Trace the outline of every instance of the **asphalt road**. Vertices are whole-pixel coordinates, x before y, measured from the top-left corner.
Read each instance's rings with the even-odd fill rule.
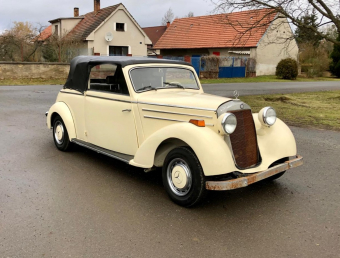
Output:
[[[161,176],[157,171],[146,174],[142,170],[79,147],[68,153],[59,152],[54,146],[51,133],[45,126],[45,112],[55,100],[59,86],[48,86],[42,87],[27,86],[23,87],[0,87],[0,257],[300,257],[340,257],[340,133],[330,131],[305,129],[292,127],[297,141],[299,154],[304,155],[305,165],[291,171],[275,182],[255,184],[246,188],[227,192],[211,192],[202,204],[194,208],[188,209],[177,206],[170,201],[162,187]]]
[[[288,82],[283,83],[279,82],[267,83],[238,83],[216,84],[207,84],[203,85],[204,91],[208,93],[228,97],[233,96],[234,89],[239,92],[240,96],[245,95],[250,95],[269,94],[280,93],[285,94],[290,93],[305,92],[309,92],[327,90],[340,90],[340,81],[321,81],[317,82]]]

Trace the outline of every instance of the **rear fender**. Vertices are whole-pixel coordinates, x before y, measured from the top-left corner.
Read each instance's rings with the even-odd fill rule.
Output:
[[[76,138],[76,132],[72,115],[70,110],[67,105],[63,102],[56,102],[50,109],[48,113],[47,120],[47,127],[52,130],[52,122],[53,124],[52,118],[57,114],[61,117],[67,129],[70,140],[74,138]]]

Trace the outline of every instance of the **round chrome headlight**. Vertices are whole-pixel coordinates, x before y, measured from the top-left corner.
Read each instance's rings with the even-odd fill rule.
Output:
[[[271,126],[275,124],[276,120],[276,111],[271,107],[265,107],[263,111],[263,121],[266,125]]]
[[[237,120],[235,115],[231,113],[226,113],[223,118],[222,121],[222,127],[226,134],[231,134],[235,131],[237,124]]]

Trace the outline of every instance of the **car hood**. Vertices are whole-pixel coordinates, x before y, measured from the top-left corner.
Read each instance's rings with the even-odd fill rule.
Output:
[[[230,98],[220,97],[221,96],[212,95],[200,92],[187,91],[181,90],[170,90],[165,90],[151,91],[138,95],[138,103],[142,104],[146,104],[166,106],[171,106],[175,107],[179,106],[183,108],[208,110],[215,111],[222,104],[226,102],[231,100]]]

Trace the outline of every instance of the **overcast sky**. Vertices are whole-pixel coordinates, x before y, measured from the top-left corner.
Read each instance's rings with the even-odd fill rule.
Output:
[[[58,0],[54,1],[48,0],[0,0],[0,33],[12,26],[13,21],[28,21],[35,24],[39,23],[43,25],[49,25],[48,21],[56,18],[73,16],[73,7],[80,7],[80,15],[93,11],[93,0]],[[197,16],[210,14],[214,7],[210,0],[132,0],[123,0],[119,1],[111,0],[101,0],[101,8],[117,4],[121,2],[125,5],[128,10],[142,27],[156,26],[161,25],[161,20],[167,10],[171,7],[175,15],[175,16],[182,17],[191,11]]]

